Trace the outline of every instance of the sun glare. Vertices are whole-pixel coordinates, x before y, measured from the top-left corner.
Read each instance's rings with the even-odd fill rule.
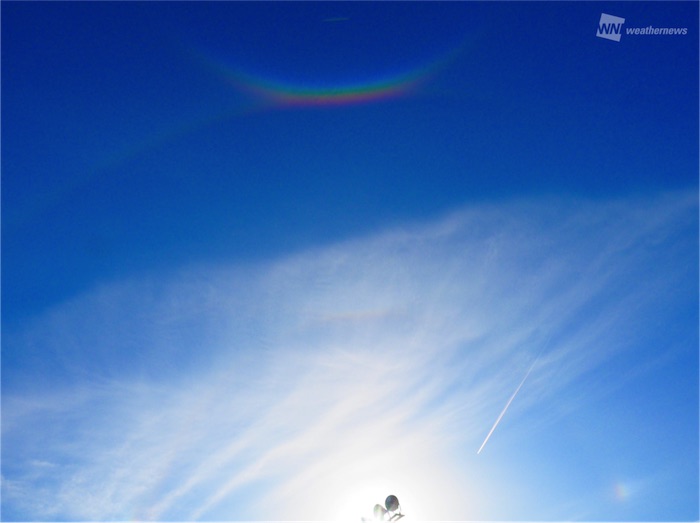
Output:
[[[401,522],[416,521],[417,507],[414,503],[415,496],[411,489],[399,480],[391,480],[387,478],[373,478],[348,487],[347,491],[343,493],[337,506],[337,510],[334,520],[338,522],[359,523],[363,520],[375,522],[373,510],[376,504],[384,506],[386,498],[390,495],[396,496],[400,503],[400,512],[405,516],[401,518]]]

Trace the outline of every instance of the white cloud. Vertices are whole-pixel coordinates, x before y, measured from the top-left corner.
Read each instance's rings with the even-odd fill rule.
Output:
[[[508,518],[509,511],[487,495],[491,481],[461,467],[467,462],[482,471],[485,463],[473,457],[504,404],[543,345],[541,359],[491,440],[544,426],[582,400],[564,394],[571,383],[635,344],[642,343],[647,319],[655,306],[678,307],[678,287],[692,269],[685,260],[696,253],[694,195],[675,194],[664,197],[612,202],[515,202],[464,209],[430,225],[415,225],[304,252],[257,267],[197,267],[159,278],[107,285],[54,310],[8,338],[13,350],[33,350],[59,369],[44,369],[48,380],[5,393],[3,401],[3,504],[34,519],[327,519],[365,515],[391,491],[399,495],[405,511],[415,519]]]

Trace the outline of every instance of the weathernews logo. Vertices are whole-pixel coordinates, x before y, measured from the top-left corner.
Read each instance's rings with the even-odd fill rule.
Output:
[[[626,22],[624,18],[619,17],[603,13],[601,15],[596,36],[607,39],[619,42],[622,34],[622,25]]]
[[[601,14],[596,34],[597,37],[619,42],[623,34],[623,25],[626,19],[620,17],[604,13]],[[677,27],[671,28],[667,27],[661,28],[650,25],[646,27],[642,27],[624,28],[624,35],[687,35],[688,31],[687,27],[681,28]]]

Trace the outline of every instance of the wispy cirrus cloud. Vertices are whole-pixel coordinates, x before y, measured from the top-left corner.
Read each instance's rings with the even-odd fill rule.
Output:
[[[643,344],[640,367],[655,359],[655,352],[644,344],[653,320],[664,330],[676,310],[696,299],[682,287],[697,264],[696,195],[678,192],[664,196],[611,201],[560,200],[504,203],[466,208],[429,224],[413,224],[253,266],[200,266],[152,278],[106,285],[63,305],[6,336],[5,350],[29,352],[38,362],[23,369],[31,385],[11,380],[3,395],[3,511],[13,519],[124,520],[331,519],[360,517],[391,490],[399,495],[407,513],[417,519],[503,519],[527,506],[511,495],[512,509],[501,504],[489,476],[478,476],[500,436],[504,443],[548,426],[584,401],[571,386]],[[488,447],[477,459],[476,453],[499,412],[545,343],[539,362]],[[549,507],[526,517],[564,519],[568,515]],[[663,353],[686,350],[681,338],[670,337]]]

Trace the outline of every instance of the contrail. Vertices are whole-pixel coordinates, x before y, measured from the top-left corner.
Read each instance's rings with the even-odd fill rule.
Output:
[[[477,452],[479,455],[486,444],[499,423],[509,407],[512,402],[525,382],[531,372],[535,366],[540,356],[541,350],[530,367],[522,380],[508,401],[489,432],[481,446]]]

